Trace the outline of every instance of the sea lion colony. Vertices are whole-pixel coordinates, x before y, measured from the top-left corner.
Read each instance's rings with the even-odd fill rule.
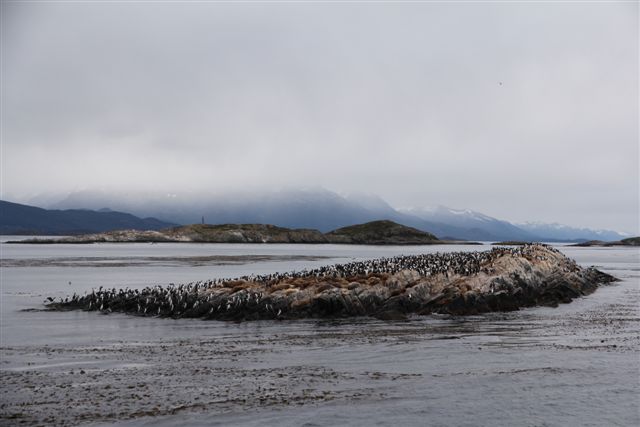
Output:
[[[104,312],[123,312],[143,316],[232,320],[246,320],[370,315],[385,318],[400,318],[409,313],[427,314],[432,313],[473,314],[491,311],[515,310],[521,307],[541,304],[552,305],[592,292],[598,284],[611,282],[616,279],[592,268],[584,269],[552,247],[540,244],[530,244],[517,247],[498,247],[488,251],[440,253],[384,258],[340,264],[296,272],[244,276],[234,279],[216,279],[179,285],[153,286],[142,289],[97,289],[83,296],[75,295],[59,302],[49,298],[48,308],[58,310],[79,309]]]

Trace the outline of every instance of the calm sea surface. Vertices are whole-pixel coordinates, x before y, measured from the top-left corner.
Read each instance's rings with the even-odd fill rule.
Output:
[[[141,287],[249,274],[296,270],[366,258],[443,251],[489,250],[490,246],[433,246],[387,247],[332,245],[109,244],[79,245],[12,245],[0,242],[0,358],[0,425],[25,424],[216,425],[284,426],[377,425],[407,425],[462,426],[495,425],[567,426],[640,425],[640,252],[633,248],[558,248],[584,266],[594,265],[622,280],[559,308],[534,308],[512,313],[465,317],[431,316],[396,322],[362,319],[323,321],[269,321],[236,323],[132,317],[120,314],[38,311],[46,297],[61,298],[100,287]]]

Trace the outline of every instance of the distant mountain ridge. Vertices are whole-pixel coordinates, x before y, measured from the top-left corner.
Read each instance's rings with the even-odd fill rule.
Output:
[[[540,240],[540,236],[526,231],[514,225],[509,222],[490,217],[481,213],[470,210],[458,210],[440,206],[435,208],[403,209],[401,211],[418,217],[424,220],[446,224],[468,230],[467,239],[472,237],[476,240],[520,240],[531,241]]]
[[[572,227],[565,225],[554,223],[549,224],[545,223],[528,222],[517,224],[518,227],[534,235],[547,236],[554,236],[554,238],[568,241],[587,240],[594,240],[613,241],[628,237],[621,234],[610,230],[596,230]]]
[[[316,229],[325,232],[339,228],[379,220],[388,220],[423,231],[431,233],[441,239],[451,240],[498,241],[510,240],[527,241],[560,241],[617,240],[628,237],[615,232],[573,228],[567,226],[516,224],[470,210],[452,209],[448,207],[396,209],[377,195],[360,193],[342,195],[320,188],[295,188],[276,191],[244,192],[215,194],[209,193],[155,193],[135,194],[86,191],[73,193],[49,207],[64,209],[83,207],[96,210],[104,207],[142,217],[154,217],[166,222],[181,224],[200,223],[204,216],[204,222],[212,224],[243,223],[272,224],[279,227]]]
[[[204,216],[204,222],[212,224],[241,223],[254,223],[269,224],[289,228],[309,228],[327,232],[339,228],[379,220],[389,220],[443,237],[464,238],[466,230],[451,226],[423,220],[397,211],[379,197],[362,195],[345,197],[323,189],[314,188],[254,193],[243,193],[212,195],[208,194],[182,194],[178,195],[163,193],[150,194],[143,198],[136,195],[114,195],[106,193],[86,192],[75,193],[51,207],[67,208],[80,206],[95,209],[107,206],[115,210],[129,212],[139,216],[152,216],[166,221],[184,224],[199,223]]]
[[[158,220],[154,218],[139,218],[131,214],[109,210],[97,211],[82,209],[56,210],[48,210],[36,207],[4,201],[0,201],[0,234],[7,235],[56,235],[75,234],[110,231],[120,229],[155,230],[171,227],[175,224]]]

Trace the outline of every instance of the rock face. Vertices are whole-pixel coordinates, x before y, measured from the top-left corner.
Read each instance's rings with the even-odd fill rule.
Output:
[[[219,225],[197,224],[170,228],[159,231],[148,231],[124,230],[54,239],[31,239],[9,243],[88,243],[111,242],[186,242],[209,243],[322,243],[390,245],[443,243],[432,234],[398,224],[391,221],[374,221],[367,223],[346,227],[324,234],[317,230],[307,229],[292,229],[263,224],[227,224]]]
[[[227,280],[216,280],[169,287],[149,287],[141,291],[126,289],[100,289],[81,297],[76,295],[67,300],[48,304],[49,309],[62,310],[77,309],[106,312],[124,312],[144,316],[230,320],[284,319],[361,316],[373,316],[383,319],[400,319],[411,313],[420,314],[440,313],[466,315],[497,311],[510,311],[529,306],[568,303],[574,298],[591,293],[600,285],[616,281],[614,277],[592,268],[582,268],[558,251],[545,245],[533,244],[512,248],[497,248],[483,252],[466,252],[394,257],[327,267],[295,273],[260,276],[249,276]]]

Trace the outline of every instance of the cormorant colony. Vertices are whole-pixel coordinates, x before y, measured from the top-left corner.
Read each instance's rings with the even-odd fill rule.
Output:
[[[101,287],[82,296],[75,294],[70,298],[58,302],[48,297],[51,306],[60,309],[64,308],[106,312],[118,311],[147,316],[221,318],[229,318],[236,312],[254,313],[256,318],[276,318],[291,307],[281,298],[274,298],[270,293],[287,288],[278,285],[289,284],[303,288],[323,282],[345,281],[364,283],[368,278],[377,277],[383,281],[390,276],[404,270],[416,271],[421,277],[443,275],[447,278],[452,275],[469,276],[482,272],[491,274],[491,261],[503,256],[518,256],[530,259],[541,256],[536,254],[535,248],[542,246],[553,252],[559,251],[546,245],[529,244],[516,247],[496,247],[489,251],[438,253],[383,258],[339,264],[295,272],[243,276],[235,279],[215,279],[184,284],[163,286],[157,285],[141,289],[108,289]],[[574,261],[570,270],[577,268]]]

